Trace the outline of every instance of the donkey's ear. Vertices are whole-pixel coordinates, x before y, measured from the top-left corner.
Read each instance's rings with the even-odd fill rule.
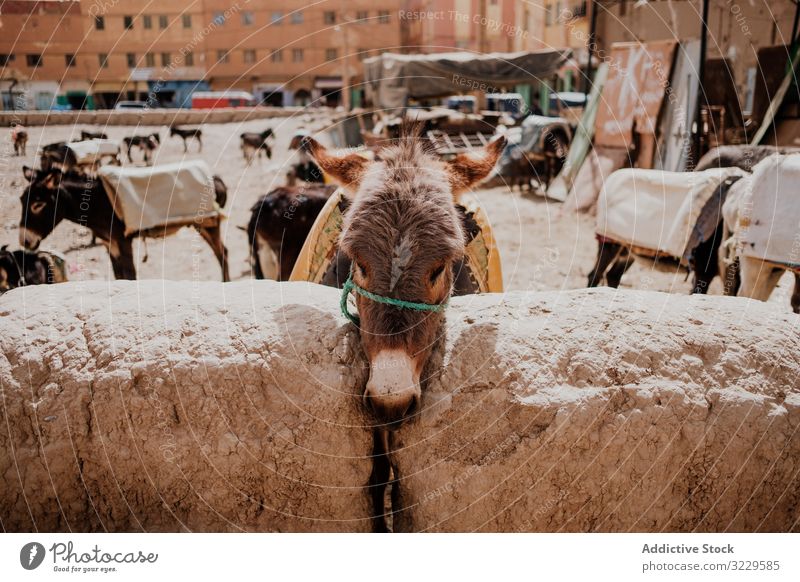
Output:
[[[34,179],[36,175],[36,171],[34,169],[27,166],[23,166],[23,175],[27,181],[32,182]]]
[[[501,136],[479,150],[460,154],[446,164],[452,191],[455,196],[465,191],[489,175],[504,149],[507,142],[505,137]]]
[[[301,148],[310,153],[320,168],[342,186],[353,191],[357,190],[363,177],[369,162],[364,158],[356,154],[335,155],[329,153],[325,147],[311,137],[305,137],[301,144]]]
[[[45,188],[52,190],[56,190],[59,188],[63,175],[61,171],[57,169],[51,169],[42,183]]]

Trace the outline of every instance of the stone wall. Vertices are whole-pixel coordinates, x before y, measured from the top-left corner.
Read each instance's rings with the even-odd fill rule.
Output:
[[[447,314],[447,337],[435,356],[420,415],[397,432],[395,447],[401,500],[393,523],[398,531],[785,531],[800,529],[800,317],[751,300],[598,289],[457,298]],[[0,519],[5,531],[368,531],[368,502],[364,489],[371,467],[371,421],[359,401],[367,370],[355,330],[339,315],[337,291],[307,284],[245,281],[232,284],[146,281],[74,283],[18,289],[0,297]]]

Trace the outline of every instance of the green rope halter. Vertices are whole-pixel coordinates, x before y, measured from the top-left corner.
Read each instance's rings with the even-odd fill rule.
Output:
[[[366,290],[354,283],[352,279],[353,273],[352,264],[348,277],[343,286],[340,302],[340,307],[342,314],[356,326],[360,326],[360,320],[358,316],[354,315],[349,312],[347,303],[350,292],[354,291],[366,298],[379,303],[390,305],[397,308],[415,310],[413,311],[442,312],[448,305],[449,301],[439,304],[434,304],[411,302],[379,295]]]

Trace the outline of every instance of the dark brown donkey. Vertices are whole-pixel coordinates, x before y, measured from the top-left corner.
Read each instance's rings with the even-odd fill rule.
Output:
[[[19,228],[20,245],[29,250],[36,250],[43,239],[48,236],[61,221],[65,219],[89,228],[108,248],[115,278],[136,280],[136,272],[132,243],[134,236],[125,236],[125,225],[115,213],[101,180],[76,173],[64,173],[56,169],[44,171],[23,167],[23,174],[30,183],[21,196],[22,211]],[[229,281],[226,249],[222,241],[219,220],[214,223],[196,225],[196,229],[212,249],[222,268],[223,281]],[[222,207],[227,193],[225,185],[219,177],[214,176],[215,198]],[[170,229],[163,234],[171,233]]]
[[[352,201],[345,215],[338,248],[351,260],[352,281],[361,288],[382,298],[440,307],[449,300],[454,282],[454,265],[464,257],[466,236],[456,204],[456,197],[489,174],[505,146],[505,138],[493,141],[482,149],[445,162],[428,152],[418,135],[413,134],[382,150],[377,161],[368,161],[356,154],[332,155],[316,141],[309,139],[307,147],[321,169],[352,193]],[[433,348],[442,337],[444,312],[402,308],[356,294],[356,303],[360,317],[360,335],[363,348],[370,364],[370,372],[363,395],[364,403],[378,421],[374,428],[374,463],[369,485],[373,506],[373,526],[376,531],[386,531],[384,497],[387,485],[397,485],[398,474],[390,459],[392,432],[419,409],[422,394],[421,375]]]
[[[336,187],[319,184],[306,186],[286,186],[276,188],[260,198],[251,209],[251,217],[246,230],[249,240],[251,268],[255,279],[268,278],[283,281],[288,280],[310,230],[319,214]]]

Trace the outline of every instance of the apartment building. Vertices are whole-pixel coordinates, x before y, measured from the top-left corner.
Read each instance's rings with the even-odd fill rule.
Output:
[[[260,101],[275,105],[300,105],[315,103],[335,106],[341,102],[341,90],[344,84],[351,87],[350,103],[358,107],[363,97],[361,60],[380,51],[403,51],[401,28],[405,22],[398,17],[401,0],[353,0],[331,1],[310,5],[302,0],[268,1],[252,1],[230,11],[230,3],[223,0],[205,0],[207,18],[219,26],[208,36],[206,48],[207,79],[212,89],[236,88],[251,91]]]
[[[79,54],[85,34],[79,1],[60,2],[4,0],[0,5],[0,92],[3,109],[50,109],[55,105],[59,95],[77,107],[83,106],[88,94],[88,86],[84,81],[87,64]]]
[[[88,33],[79,53],[90,66],[88,78],[97,107],[102,108],[112,107],[118,100],[146,100],[150,97],[165,106],[188,106],[192,91],[207,89],[205,56],[206,16],[203,11],[203,3],[196,0],[183,0],[155,3],[148,0],[126,0],[122,2],[81,0],[82,10]]]
[[[745,1],[725,0],[711,0],[709,10],[707,59],[726,58],[744,111],[749,111],[753,98],[754,88],[763,71],[758,71],[757,55],[759,50],[765,47],[791,44],[793,23],[797,5],[794,0]],[[629,2],[597,1],[597,43],[600,58],[606,54],[612,43],[624,41],[632,42],[671,39],[699,39],[701,34],[702,4],[701,0],[645,1]]]
[[[153,100],[164,106],[188,106],[192,91],[238,89],[253,93],[258,101],[274,105],[315,104],[338,105],[342,99],[342,86],[350,86],[350,104],[358,106],[362,99],[360,60],[383,50],[404,50],[401,29],[405,22],[397,16],[403,0],[339,0],[311,5],[301,0],[251,0],[245,3],[222,0],[179,0],[157,3],[146,0],[74,0],[3,0],[0,7],[0,87],[4,107],[49,109],[53,106],[101,108],[112,107],[120,100]]]

